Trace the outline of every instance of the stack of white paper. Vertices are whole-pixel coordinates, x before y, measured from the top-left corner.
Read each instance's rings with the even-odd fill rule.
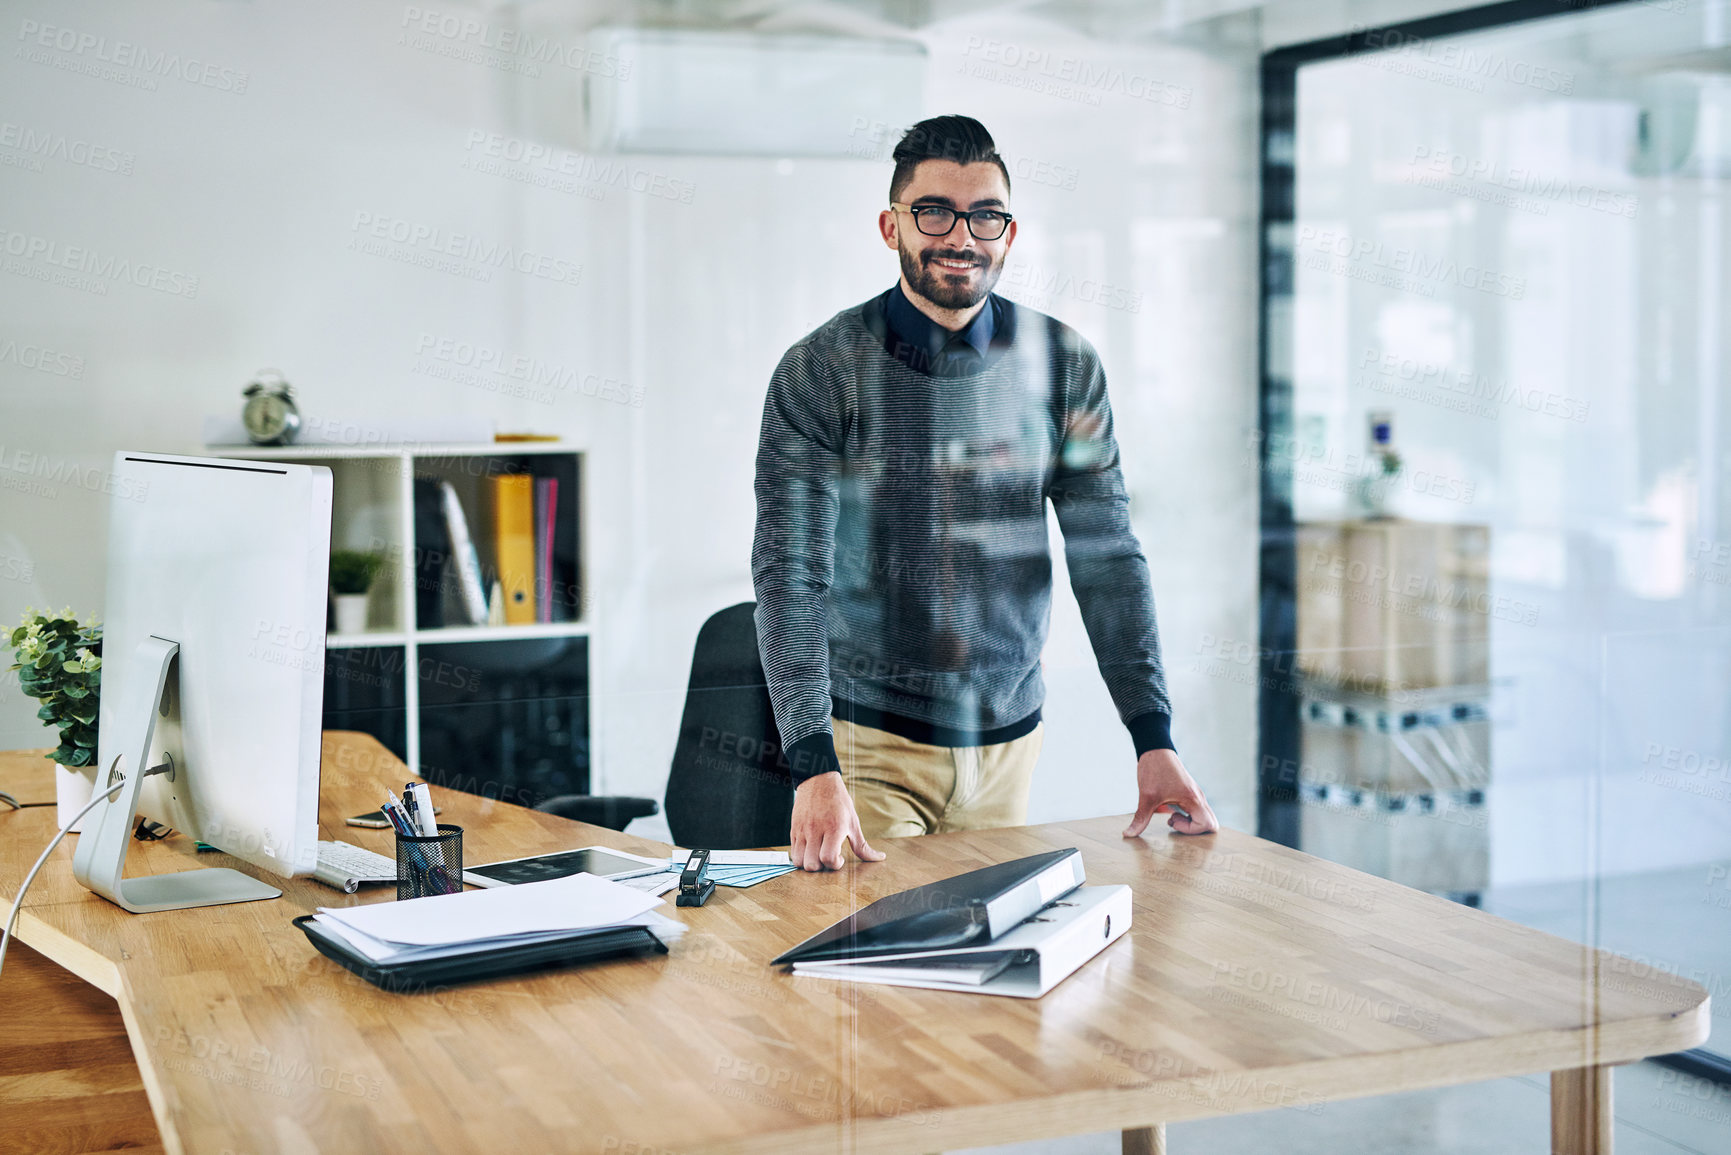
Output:
[[[680,872],[664,872],[639,875],[616,879],[621,884],[631,889],[654,895],[660,895],[678,887],[680,879]]]
[[[579,874],[550,880],[418,899],[342,908],[320,908],[312,921],[376,963],[397,963],[445,957],[507,945],[524,945],[565,937],[578,930],[603,931],[632,926],[646,927],[666,944],[680,937],[686,925],[653,912],[652,908],[663,904],[660,898],[593,875]]]

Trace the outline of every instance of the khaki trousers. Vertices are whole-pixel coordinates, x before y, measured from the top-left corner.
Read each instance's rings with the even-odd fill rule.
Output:
[[[1043,743],[1043,723],[1017,740],[988,746],[953,748],[927,745],[885,731],[836,719],[832,720],[838,760],[866,839],[1026,825],[1032,773]]]

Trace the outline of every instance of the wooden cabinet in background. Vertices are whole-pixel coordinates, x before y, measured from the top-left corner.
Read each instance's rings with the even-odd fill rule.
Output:
[[[1488,583],[1489,530],[1486,526],[1375,519],[1297,525],[1297,665],[1305,693],[1301,714],[1300,839],[1303,850],[1408,885],[1473,900],[1489,883],[1488,787],[1491,761],[1491,727],[1488,714],[1491,628],[1499,610]]]
[[[1361,691],[1387,693],[1447,686],[1482,685],[1488,680],[1490,621],[1496,607],[1488,588],[1488,526],[1385,520],[1304,523],[1297,527],[1298,665],[1307,677]]]

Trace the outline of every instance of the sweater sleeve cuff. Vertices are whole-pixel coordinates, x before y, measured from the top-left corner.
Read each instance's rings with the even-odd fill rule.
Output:
[[[1128,721],[1127,725],[1133,740],[1138,758],[1149,751],[1159,749],[1176,749],[1170,735],[1171,719],[1170,714],[1154,711],[1136,716]]]
[[[823,773],[840,771],[839,761],[835,752],[833,733],[826,729],[809,735],[789,745],[785,750],[795,787]]]

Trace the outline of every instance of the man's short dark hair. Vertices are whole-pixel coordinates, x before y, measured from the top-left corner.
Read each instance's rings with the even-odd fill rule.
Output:
[[[890,186],[890,200],[899,202],[919,163],[933,159],[949,160],[962,165],[977,163],[995,163],[1003,174],[1007,194],[1011,176],[989,132],[979,121],[963,115],[945,115],[927,119],[912,126],[899,141],[891,155],[895,163]]]

